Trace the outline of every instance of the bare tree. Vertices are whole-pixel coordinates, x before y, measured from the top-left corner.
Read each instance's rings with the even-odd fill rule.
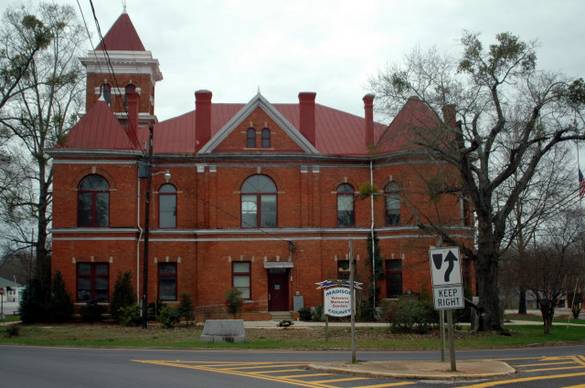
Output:
[[[537,70],[535,44],[524,42],[511,33],[497,33],[495,43],[485,49],[477,34],[465,33],[462,38],[463,56],[458,60],[441,55],[435,49],[424,53],[417,49],[407,57],[404,63],[382,72],[371,81],[371,86],[383,103],[385,111],[392,115],[411,96],[416,96],[439,116],[442,107],[452,104],[456,106],[458,125],[454,127],[449,123],[443,123],[433,131],[423,130],[417,131],[413,141],[427,157],[446,162],[458,171],[460,179],[456,186],[445,188],[447,192],[459,191],[463,197],[469,199],[475,211],[477,231],[477,250],[460,245],[466,255],[475,260],[479,300],[479,308],[483,311],[480,329],[502,330],[498,292],[498,268],[502,250],[509,234],[509,219],[521,196],[527,189],[544,157],[563,142],[585,138],[584,129],[585,82],[581,79],[571,80],[561,75]],[[431,223],[420,226],[436,233],[446,242],[457,244],[447,228]],[[505,188],[505,194],[496,207],[497,194]]]
[[[21,21],[34,13],[45,30],[49,32],[51,39],[49,44],[35,52],[30,58],[26,75],[21,77],[13,95],[0,112],[0,123],[3,129],[4,142],[1,151],[10,157],[10,162],[3,169],[0,186],[5,188],[0,194],[0,219],[7,245],[14,250],[33,245],[36,249],[36,276],[44,290],[50,286],[50,255],[48,237],[48,229],[51,222],[50,208],[52,199],[51,187],[53,179],[50,156],[46,152],[60,141],[73,121],[82,101],[82,86],[83,72],[77,59],[84,44],[83,30],[72,7],[43,3],[33,9],[21,8],[7,11],[3,21],[5,30],[14,45],[25,44],[30,35],[22,32]],[[36,229],[35,240],[31,239],[31,229]]]

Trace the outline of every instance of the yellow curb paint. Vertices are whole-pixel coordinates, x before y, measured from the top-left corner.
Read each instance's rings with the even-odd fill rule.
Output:
[[[577,384],[579,385],[566,386],[562,388],[585,388],[585,384]],[[360,388],[362,388],[361,386]]]
[[[527,372],[525,373],[534,372],[555,371],[560,370],[583,369],[585,368],[585,367],[580,365],[578,366],[556,367],[550,368],[528,369],[525,369],[520,372]]]
[[[579,373],[572,373],[553,375],[536,376],[520,378],[505,380],[501,380],[483,383],[465,386],[465,388],[485,388],[503,385],[525,382],[553,379],[567,378],[585,376],[585,372],[581,372]]]
[[[569,360],[571,361],[553,362],[534,363],[528,364],[514,365],[514,367],[519,368],[526,367],[545,366],[558,365],[569,364],[573,364],[576,362],[573,360]]]

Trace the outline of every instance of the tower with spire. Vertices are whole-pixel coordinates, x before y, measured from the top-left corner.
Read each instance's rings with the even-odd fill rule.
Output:
[[[85,57],[80,58],[81,62],[85,67],[87,75],[86,88],[86,113],[101,97],[109,104],[112,110],[121,122],[127,121],[128,115],[128,91],[135,92],[139,95],[138,114],[138,119],[141,124],[154,119],[155,93],[155,84],[163,78],[159,66],[159,62],[144,46],[129,16],[124,10],[94,50],[90,50]]]

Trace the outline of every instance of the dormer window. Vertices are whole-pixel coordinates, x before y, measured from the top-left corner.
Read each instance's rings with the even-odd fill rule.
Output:
[[[251,127],[247,129],[246,136],[246,147],[249,148],[256,148],[256,129]]]
[[[111,103],[111,85],[107,83],[102,83],[100,86],[100,94],[101,96],[105,101],[109,106]]]
[[[261,134],[261,147],[264,148],[270,148],[271,146],[271,132],[269,128],[263,128]]]

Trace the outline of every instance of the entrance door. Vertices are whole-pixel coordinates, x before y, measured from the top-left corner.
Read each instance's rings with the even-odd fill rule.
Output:
[[[288,278],[288,269],[282,268],[268,269],[268,311],[289,311],[288,291],[289,287]]]

